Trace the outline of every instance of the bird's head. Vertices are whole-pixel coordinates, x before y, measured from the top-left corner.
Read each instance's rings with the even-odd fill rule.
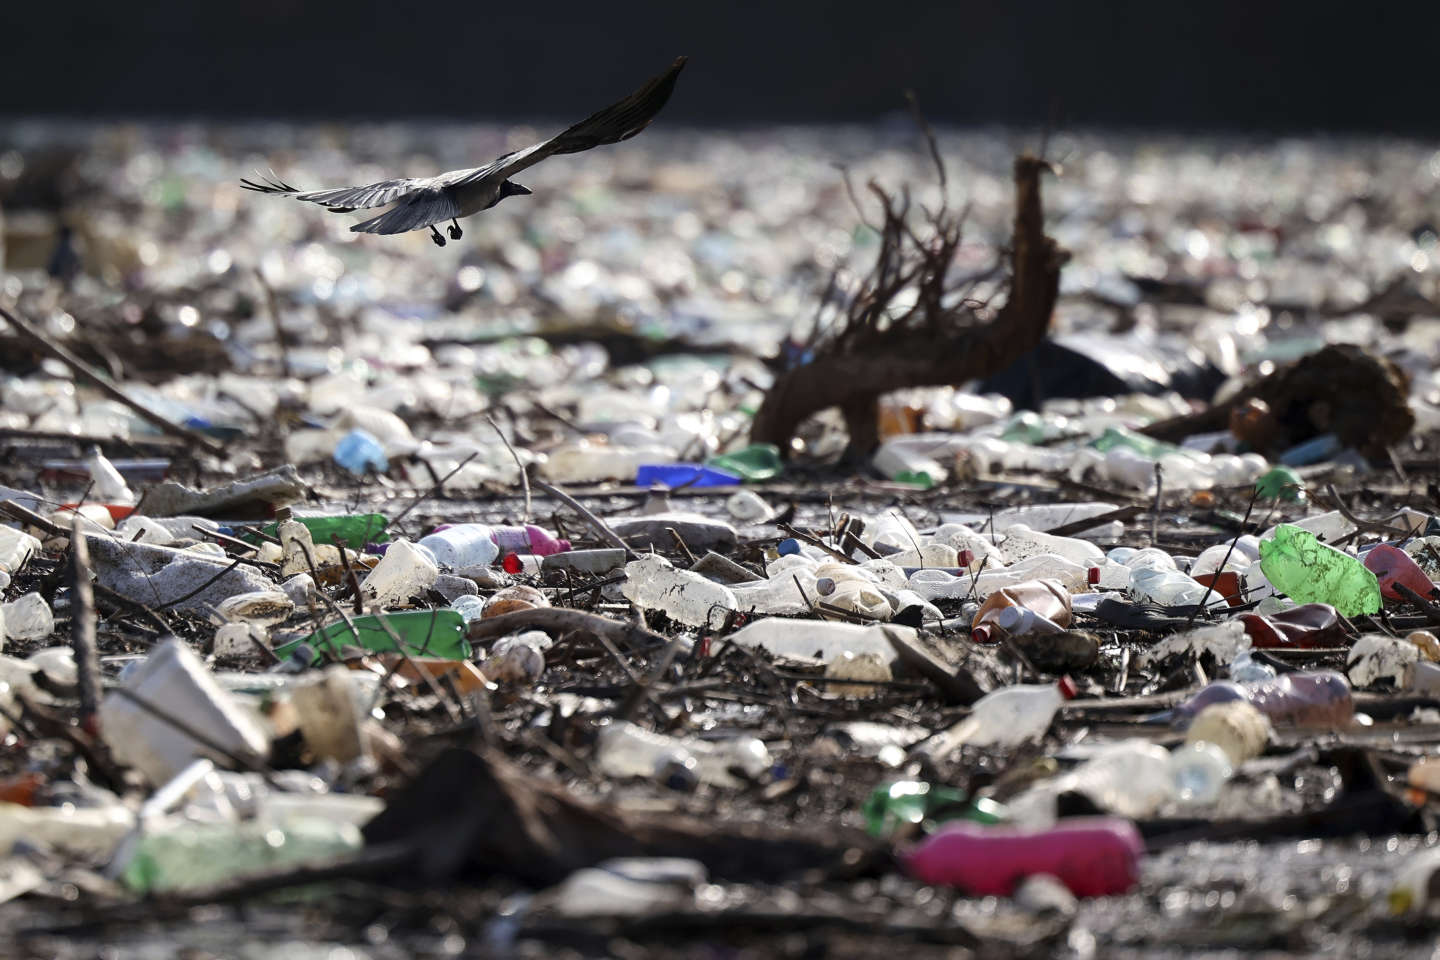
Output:
[[[500,200],[510,196],[528,195],[533,194],[531,190],[524,186],[509,180],[505,180],[502,184],[500,192]]]

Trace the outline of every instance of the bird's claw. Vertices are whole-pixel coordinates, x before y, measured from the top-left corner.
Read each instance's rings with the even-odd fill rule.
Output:
[[[453,224],[447,228],[450,239],[457,240],[461,239],[463,236],[463,231],[456,225]]]
[[[433,242],[439,247],[444,247],[447,242],[444,236],[435,231],[432,235]]]

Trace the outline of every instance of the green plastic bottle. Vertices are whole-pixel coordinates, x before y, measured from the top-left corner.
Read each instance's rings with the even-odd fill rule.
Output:
[[[1283,466],[1277,466],[1264,474],[1256,481],[1255,491],[1261,499],[1268,500],[1278,499],[1290,502],[1302,501],[1305,496],[1305,488],[1303,480],[1293,469]]]
[[[292,518],[309,529],[314,544],[332,545],[334,536],[338,535],[343,545],[353,550],[361,550],[368,543],[384,542],[389,539],[386,529],[389,520],[381,514],[367,514],[331,516],[298,516]],[[270,536],[277,536],[278,523],[272,523],[262,527],[262,532]]]
[[[970,799],[963,791],[919,781],[901,781],[879,787],[867,798],[862,809],[871,836],[882,837],[892,834],[904,823],[919,824],[928,833],[943,821],[959,819],[990,825],[1005,822],[1008,814],[1002,805],[983,798]]]
[[[1261,571],[1276,589],[1298,603],[1329,603],[1342,615],[1351,616],[1377,613],[1381,608],[1381,594],[1377,578],[1359,559],[1319,541],[1313,533],[1291,524],[1280,524],[1272,538],[1259,543]]]
[[[280,825],[255,820],[239,823],[186,823],[141,837],[119,877],[133,891],[144,893],[206,888],[253,873],[307,861],[326,860],[357,851],[364,845],[361,834],[354,825],[315,817],[295,818]]]
[[[411,655],[456,660],[469,659],[473,653],[467,639],[465,620],[459,612],[451,609],[433,609],[384,614],[384,619],[400,638]],[[296,640],[276,648],[274,652],[281,657],[288,656],[303,643],[308,644],[316,651],[318,662],[320,651],[325,650],[338,655],[343,646],[359,646],[377,653],[394,652],[397,647],[377,616],[354,616],[350,621],[356,629],[353,633],[343,620],[332,623],[301,640]]]
[[[706,465],[739,475],[746,482],[759,482],[774,478],[782,472],[783,466],[779,448],[772,444],[761,443],[748,446],[730,453],[717,455],[705,461]]]
[[[1188,451],[1171,444],[1163,442],[1133,431],[1118,427],[1107,427],[1101,435],[1090,444],[1092,448],[1102,453],[1118,447],[1125,447],[1134,451],[1145,457],[1157,460],[1164,456],[1177,453],[1189,455]]]

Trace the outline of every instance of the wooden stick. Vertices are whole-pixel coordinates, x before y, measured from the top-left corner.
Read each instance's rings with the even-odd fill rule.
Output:
[[[556,486],[541,480],[535,480],[533,484],[572,509],[609,545],[624,550],[628,560],[638,559],[638,554],[627,544],[600,518],[568,494]]]
[[[72,606],[71,617],[71,642],[76,667],[82,722],[87,722],[97,711],[101,697],[101,682],[97,648],[94,594],[90,579],[90,569],[87,540],[80,529],[84,519],[77,513],[72,520],[71,551]]]

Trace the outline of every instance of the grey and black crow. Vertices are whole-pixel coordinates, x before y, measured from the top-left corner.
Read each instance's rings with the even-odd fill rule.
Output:
[[[666,72],[651,79],[633,94],[540,143],[504,155],[483,166],[446,172],[430,178],[397,178],[361,186],[302,191],[272,176],[240,181],[243,188],[315,203],[336,214],[393,205],[388,211],[353,226],[352,231],[379,234],[396,234],[428,227],[436,244],[444,247],[446,240],[433,225],[450,219],[449,238],[460,239],[463,235],[457,220],[490,208],[508,196],[525,195],[533,192],[508,178],[552,155],[580,152],[627,139],[641,132],[666,104],[687,58],[677,58]]]

